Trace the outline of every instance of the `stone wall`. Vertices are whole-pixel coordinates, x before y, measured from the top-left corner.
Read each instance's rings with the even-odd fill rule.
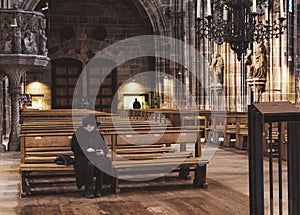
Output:
[[[145,11],[141,5],[132,4],[130,0],[119,1],[115,0],[108,1],[98,0],[76,1],[61,1],[57,0],[51,2],[49,6],[49,11],[47,11],[48,28],[47,33],[47,47],[49,51],[48,55],[51,60],[62,58],[70,58],[75,59],[81,62],[83,67],[98,53],[110,45],[127,38],[142,35],[153,34],[153,29]],[[146,57],[135,59],[124,63],[117,67],[118,75],[118,85],[129,79],[133,75],[154,68],[155,61]],[[51,79],[49,82],[51,65],[48,72],[42,74],[41,78],[44,82],[49,83],[48,87],[51,88]],[[140,47],[140,44],[132,44],[132,47],[123,47],[129,50]],[[41,1],[36,9],[39,10],[43,7],[45,2]],[[84,87],[89,87],[87,83]],[[152,10],[155,8],[148,8]]]
[[[183,40],[192,46],[196,45],[195,16],[196,1],[184,0],[180,1],[170,0],[130,0],[122,1],[110,0],[66,1],[57,1],[51,1],[47,14],[50,21],[50,28],[48,32],[48,46],[51,59],[67,57],[76,59],[82,62],[84,66],[96,53],[114,42],[133,36],[151,33],[170,36]],[[242,103],[246,100],[241,93],[246,84],[242,77],[245,71],[241,62],[237,60],[228,43],[217,46],[210,41],[202,39],[196,48],[201,52],[202,60],[193,59],[193,53],[184,53],[187,61],[191,64],[197,63],[197,76],[201,78],[201,83],[197,82],[196,78],[183,70],[185,76],[179,77],[177,73],[180,66],[171,64],[171,68],[160,67],[158,61],[154,63],[146,59],[128,64],[123,64],[118,68],[120,85],[134,73],[148,70],[150,66],[154,66],[159,71],[166,71],[182,80],[187,86],[195,97],[201,109],[210,109],[210,101],[209,91],[210,83],[210,74],[209,65],[211,61],[211,54],[216,51],[220,52],[225,62],[223,91],[226,101],[227,111],[238,111],[245,110],[246,105]],[[295,65],[289,62],[286,53],[290,52],[295,59],[295,54],[287,50],[287,41],[296,40],[293,31],[293,22],[289,22],[290,28],[289,38],[286,37],[287,31],[280,38],[270,39],[266,45],[268,54],[268,72],[266,90],[263,94],[262,101],[268,101],[289,100],[293,102],[299,85],[295,76]],[[45,1],[35,0],[22,1],[21,7],[29,9],[34,8],[38,11],[45,5]],[[93,38],[93,30],[100,25],[107,29],[107,37],[101,41]],[[73,25],[74,35],[71,39],[62,40],[60,34],[60,28]],[[292,14],[290,21],[295,19],[296,14]]]

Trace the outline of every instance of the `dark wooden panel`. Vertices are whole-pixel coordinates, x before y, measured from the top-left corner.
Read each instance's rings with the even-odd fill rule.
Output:
[[[53,73],[52,82],[52,108],[71,108],[73,101],[73,96],[76,85],[81,72],[82,66],[80,62],[72,59],[57,59],[52,62],[52,75]],[[80,95],[76,95],[75,103],[79,103],[81,99],[82,95],[81,94],[81,90],[79,90]],[[80,82],[78,87],[82,87]]]
[[[88,94],[88,99],[93,101],[96,94],[95,108],[98,110],[111,112],[111,109],[115,109],[115,107],[111,107],[112,102],[112,98],[113,98],[116,92],[117,86],[117,71],[113,68],[115,67],[114,63],[109,61],[105,60],[102,59],[93,66],[92,64],[90,68],[89,68],[87,80],[88,85],[90,86],[87,88]]]

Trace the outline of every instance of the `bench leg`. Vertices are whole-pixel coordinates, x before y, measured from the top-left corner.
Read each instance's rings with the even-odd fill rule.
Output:
[[[26,197],[26,190],[25,177],[25,173],[23,172],[21,172],[21,197]]]
[[[202,163],[200,166],[200,164],[196,166],[194,180],[194,186],[197,187],[208,188],[208,185],[206,181],[206,166],[207,166],[206,164],[202,165]]]
[[[181,167],[180,168],[179,173],[179,177],[180,179],[184,179],[188,180],[191,179],[190,172],[190,170],[188,166],[183,166]]]
[[[230,145],[230,134],[224,134],[224,139],[223,146],[225,147],[229,147]]]
[[[29,173],[25,172],[21,172],[21,181],[22,179],[21,186],[21,197],[31,196],[29,195],[31,195],[30,186],[29,177],[28,179]]]
[[[121,192],[119,185],[119,179],[118,178],[114,178],[112,183],[111,183],[110,187],[113,192],[117,194]]]

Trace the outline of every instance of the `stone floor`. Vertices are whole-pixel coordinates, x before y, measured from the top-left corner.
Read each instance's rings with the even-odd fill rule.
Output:
[[[209,185],[208,189],[193,188],[191,180],[180,180],[172,175],[149,182],[140,182],[136,183],[128,182],[124,182],[120,185],[122,190],[120,194],[114,194],[110,193],[108,188],[104,188],[104,194],[101,198],[87,199],[83,195],[82,191],[78,191],[73,183],[62,187],[55,187],[48,191],[38,192],[33,196],[25,198],[19,198],[19,190],[20,178],[18,170],[19,158],[19,154],[11,152],[0,153],[0,215],[13,214],[62,214],[66,215],[73,214],[111,214],[130,215],[141,214],[146,215],[157,214],[188,215],[195,214],[204,215],[208,214],[217,215],[249,214],[248,162],[246,152],[233,149],[218,149],[210,161],[207,172]],[[268,203],[266,203],[266,214],[269,214]],[[266,188],[265,197],[268,202],[268,191]],[[286,173],[286,164],[284,164],[284,173]],[[268,182],[266,175],[266,186]],[[267,161],[265,164],[267,170]],[[285,214],[287,214],[285,205]]]

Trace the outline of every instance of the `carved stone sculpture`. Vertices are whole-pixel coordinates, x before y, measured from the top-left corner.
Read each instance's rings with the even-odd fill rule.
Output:
[[[249,50],[248,49],[247,54],[245,57],[245,63],[247,67],[247,79],[265,79],[266,77],[267,64],[266,59],[266,49],[263,43],[258,43],[260,44],[257,44],[254,55],[253,54],[251,50]]]
[[[25,33],[24,40],[23,39],[24,47],[24,53],[27,54],[37,54],[37,49],[38,51],[36,41],[35,35],[30,31],[28,29]]]
[[[20,27],[19,27],[14,30],[14,35],[15,51],[17,53],[21,53],[22,51],[22,45],[21,38],[22,40],[22,35]]]
[[[212,80],[212,84],[215,85],[223,85],[223,81],[224,65],[224,61],[222,57],[219,53],[215,52],[217,53],[212,54],[212,61],[210,67],[212,74],[211,76]]]
[[[12,53],[12,35],[9,31],[5,39],[4,44],[4,48],[3,46],[4,52],[5,53],[9,54]]]
[[[47,38],[45,34],[45,30],[40,30],[40,45],[41,55],[45,55],[46,56],[48,55],[48,51],[46,47]]]
[[[43,14],[35,11],[25,11],[14,8],[15,10],[0,10],[0,54],[19,54],[42,55],[47,56],[48,51],[46,47],[47,38],[45,33],[46,29],[46,21]]]

